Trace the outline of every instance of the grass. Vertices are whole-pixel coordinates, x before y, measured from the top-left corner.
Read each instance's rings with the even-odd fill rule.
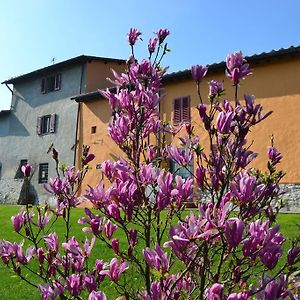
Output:
[[[39,291],[22,281],[8,269],[3,265],[1,260],[0,265],[0,299],[7,300],[13,299],[31,300],[40,299]],[[20,236],[14,232],[11,224],[10,217],[19,211],[19,207],[15,206],[0,206],[0,239],[5,239],[11,241],[21,241]],[[284,246],[285,253],[290,246],[291,239],[299,235],[299,228],[295,225],[300,223],[300,216],[297,214],[280,214],[277,221],[281,226],[281,232],[287,237],[287,241]],[[71,236],[76,234],[76,238],[80,241],[85,239],[85,236],[82,231],[82,225],[77,224],[77,220],[84,215],[83,209],[77,209],[72,212],[72,218]],[[92,260],[93,262],[96,258],[100,258],[105,261],[110,261],[112,254],[110,250],[96,243],[93,251]],[[102,289],[107,293],[108,299],[114,299],[118,295],[108,280],[103,282]],[[63,236],[63,223],[58,221],[55,225],[55,230],[62,239]],[[138,284],[138,276],[133,275],[133,277],[125,278],[129,283],[134,285]],[[120,237],[120,246],[122,249],[122,244],[125,245],[125,242]]]

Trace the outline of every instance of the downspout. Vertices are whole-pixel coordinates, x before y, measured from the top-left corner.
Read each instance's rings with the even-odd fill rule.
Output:
[[[13,96],[13,90],[9,87],[7,83],[5,84],[6,86],[10,91]]]
[[[78,103],[77,114],[76,121],[76,125],[75,142],[74,157],[74,161],[73,165],[76,167],[75,165],[76,163],[77,154],[78,138],[79,125],[80,119],[80,112],[81,106],[79,101]],[[79,94],[82,94],[83,86],[82,88],[83,82],[84,70],[85,64],[82,64],[81,69],[80,83],[79,90]]]
[[[12,102],[13,104],[13,95],[14,95],[13,91],[9,86],[7,83],[5,83],[6,87],[10,90],[11,94],[11,100],[10,109],[11,111],[13,107]]]

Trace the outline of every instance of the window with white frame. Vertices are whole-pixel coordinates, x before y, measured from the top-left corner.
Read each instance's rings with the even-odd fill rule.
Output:
[[[40,184],[49,182],[48,181],[48,163],[43,163],[39,164],[39,172],[38,183]]]
[[[43,135],[53,133],[55,133],[56,127],[56,114],[48,114],[50,115],[45,115],[37,118],[37,134],[39,135]]]

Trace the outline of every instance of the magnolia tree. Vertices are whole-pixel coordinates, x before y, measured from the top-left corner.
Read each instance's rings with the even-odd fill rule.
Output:
[[[175,127],[160,120],[159,105],[162,98],[161,81],[165,70],[160,67],[162,59],[168,50],[165,40],[169,33],[166,29],[158,31],[148,44],[149,58],[138,62],[134,54],[134,47],[142,33],[132,28],[127,37],[133,53],[128,59],[126,73],[119,74],[113,71],[115,90],[100,91],[107,98],[113,112],[107,132],[125,155],[116,162],[104,161],[101,166],[106,179],[88,190],[86,195],[78,197],[78,191],[94,157],[85,146],[79,171],[72,167],[59,169],[58,153],[54,150],[53,156],[57,166],[57,176],[44,186],[56,199],[56,207],[40,206],[35,209],[24,207],[12,219],[14,230],[32,245],[25,251],[23,243],[1,241],[0,251],[3,263],[14,271],[19,277],[40,290],[42,299],[107,299],[103,291],[103,283],[111,281],[111,288],[127,299],[207,299],[211,300],[282,299],[299,299],[300,280],[297,271],[300,261],[299,239],[293,242],[291,249],[284,256],[282,247],[286,240],[274,222],[281,206],[279,181],[284,174],[275,168],[283,157],[272,144],[267,150],[268,156],[267,171],[263,172],[248,166],[258,156],[250,148],[251,144],[246,139],[252,127],[264,120],[271,113],[263,113],[261,104],[255,104],[254,96],[245,95],[242,101],[237,94],[240,81],[252,73],[241,53],[230,54],[226,60],[226,75],[233,83],[235,99],[225,100],[222,82],[210,80],[208,97],[204,99],[200,92],[200,83],[204,81],[208,67],[192,66],[191,74],[196,83],[199,99],[198,111],[205,133],[210,139],[207,148],[202,147],[191,123]],[[94,205],[93,209],[85,209],[85,216],[78,220],[87,236],[82,244],[75,236],[71,236],[70,223],[73,208],[88,199]],[[189,165],[193,160],[195,169],[186,180],[162,167],[169,158],[190,171]],[[109,248],[112,259],[106,263],[100,258],[89,260],[93,247]],[[65,227],[65,236],[57,236],[53,224],[61,218]],[[168,144],[169,136],[180,134],[180,147]],[[186,202],[196,201],[197,209],[190,213],[184,210]],[[197,189],[206,194],[205,201],[194,196]],[[30,176],[30,166],[23,167],[25,176]],[[34,274],[41,282],[33,281],[28,273]]]

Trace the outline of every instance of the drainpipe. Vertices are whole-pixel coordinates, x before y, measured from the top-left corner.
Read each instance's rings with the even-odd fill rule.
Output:
[[[5,83],[6,87],[10,90],[11,94],[11,100],[10,109],[11,111],[13,107],[12,102],[13,104],[13,94],[14,94],[12,89],[11,89],[7,83]]]
[[[5,84],[6,86],[10,91],[13,96],[13,90],[9,87],[7,83]]]
[[[74,157],[74,162],[73,164],[76,168],[75,164],[76,164],[77,151],[78,141],[78,135],[80,116],[79,118],[80,114],[80,104],[81,104],[79,101],[77,108],[76,126],[75,140]]]
[[[81,103],[79,101],[78,103],[77,113],[76,120],[76,126],[75,141],[74,158],[74,164],[73,164],[76,168],[75,164],[76,164],[77,153],[78,139],[78,132],[79,128],[80,116]],[[82,84],[83,86],[83,80],[85,64],[82,64],[81,69],[80,81],[79,94],[81,94],[83,89]]]

